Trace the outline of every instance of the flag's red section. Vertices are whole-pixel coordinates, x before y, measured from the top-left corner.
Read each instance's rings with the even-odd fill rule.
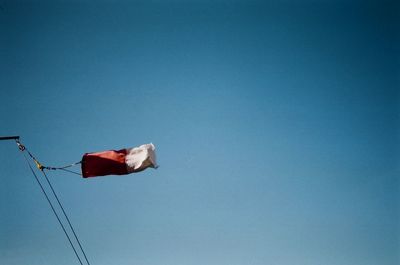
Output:
[[[110,175],[120,175],[127,174],[127,168],[125,163],[126,149],[116,151],[114,150],[92,153],[87,153],[83,155],[82,162],[82,174],[84,178],[99,176]]]

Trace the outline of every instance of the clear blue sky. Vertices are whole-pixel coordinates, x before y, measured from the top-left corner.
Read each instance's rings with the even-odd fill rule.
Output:
[[[50,176],[81,239],[92,265],[266,265],[397,265],[400,261],[400,201],[399,180],[400,170],[399,105],[400,70],[399,5],[385,1],[136,1],[16,1],[0,0],[0,135],[21,135],[23,141],[44,164],[55,166],[80,160],[83,153],[128,147],[153,142],[157,148],[159,169],[130,175],[86,179],[60,172],[50,172]],[[56,220],[14,143],[3,141],[0,145],[0,263],[7,265],[78,264]]]

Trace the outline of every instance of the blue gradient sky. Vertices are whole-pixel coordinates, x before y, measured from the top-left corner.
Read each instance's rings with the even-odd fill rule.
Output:
[[[85,152],[124,148],[152,142],[156,145],[161,168],[127,176],[86,179],[60,172],[51,172],[50,176],[80,236],[92,265],[266,265],[395,265],[400,263],[399,118],[400,52],[399,5],[383,1],[281,1],[264,2],[244,1],[154,1],[144,2],[122,1],[4,1],[0,2],[0,135],[20,134],[23,141],[44,164],[55,166],[78,161]],[[2,142],[0,146],[0,263],[9,265],[78,264],[59,226],[15,144]]]

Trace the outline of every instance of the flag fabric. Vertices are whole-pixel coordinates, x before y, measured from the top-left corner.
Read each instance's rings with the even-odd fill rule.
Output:
[[[100,152],[89,153],[83,154],[81,169],[82,167],[82,175],[84,178],[109,175],[123,175],[142,171],[149,167],[153,168],[157,168],[155,150],[155,146],[151,143],[149,144],[145,144],[138,147],[116,150],[112,150]]]

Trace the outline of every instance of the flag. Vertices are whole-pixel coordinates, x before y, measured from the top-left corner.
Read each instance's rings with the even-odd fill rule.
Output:
[[[82,175],[84,178],[108,175],[123,175],[142,171],[149,167],[153,168],[157,168],[155,152],[155,146],[151,143],[149,144],[145,144],[138,147],[116,150],[103,151],[103,152],[86,153],[83,155],[81,169],[82,167]]]

